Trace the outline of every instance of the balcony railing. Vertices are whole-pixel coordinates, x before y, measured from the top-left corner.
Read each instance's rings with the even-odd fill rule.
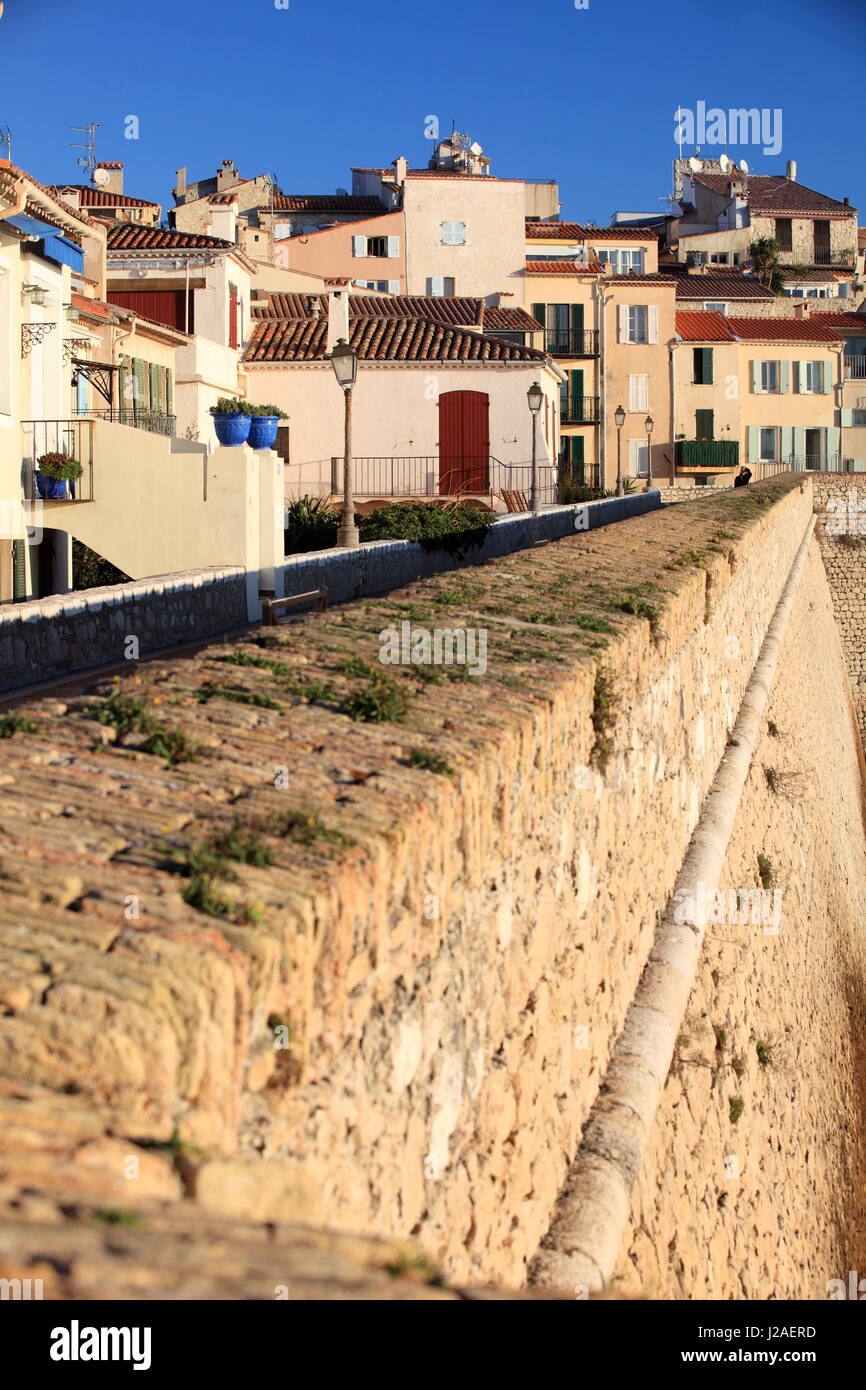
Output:
[[[435,456],[374,456],[353,458],[353,491],[356,499],[428,499],[466,495],[485,496],[500,495],[504,492],[527,492],[531,489],[532,471],[531,463],[507,464],[487,454],[462,456],[445,460]],[[343,485],[343,459],[337,455],[325,463],[298,464],[295,485],[300,494],[341,497]],[[544,505],[556,502],[556,472],[548,460],[539,458],[537,469],[538,487]]]
[[[599,352],[599,334],[597,329],[575,331],[569,330],[545,330],[545,350],[553,356],[576,357],[596,357]]]
[[[709,472],[739,467],[739,445],[737,441],[688,440],[676,441],[676,467],[684,470],[705,469]]]
[[[94,496],[93,441],[93,423],[85,419],[70,420],[38,420],[22,421],[24,464],[29,478],[26,495],[35,499],[39,494],[36,476],[39,472],[38,461],[44,454],[59,453],[78,461],[82,468],[81,477],[66,484],[64,499],[45,498],[49,503],[53,500],[63,503],[92,501]]]
[[[109,408],[77,411],[76,415],[82,418],[102,420],[127,426],[166,436],[172,437],[176,435],[176,416],[138,407],[128,408]]]
[[[834,251],[825,246],[815,245],[813,253],[814,259],[813,264],[817,266],[830,266],[855,267],[855,253],[850,250],[841,250]]]
[[[841,472],[845,471],[843,459],[838,455],[828,457],[820,455],[807,454],[786,456],[785,460],[752,462],[747,465],[758,480],[791,471]]]
[[[569,394],[567,398],[563,396],[561,406],[561,422],[565,424],[588,423],[596,423],[600,420],[599,405],[599,397],[595,396],[585,397],[573,396]]]
[[[845,378],[851,380],[866,380],[866,356],[847,356],[844,358],[845,368]]]

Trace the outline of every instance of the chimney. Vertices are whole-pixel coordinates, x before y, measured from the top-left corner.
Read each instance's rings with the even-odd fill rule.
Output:
[[[809,318],[812,307],[812,301],[808,300],[800,300],[795,303],[794,308],[794,319],[804,320]]]
[[[186,194],[186,182],[187,170],[185,166],[176,171],[176,186],[174,190],[175,195],[179,198]]]
[[[328,288],[328,328],[326,349],[329,353],[340,339],[349,340],[349,286],[346,280],[326,281]]]
[[[394,180],[398,185],[402,186],[405,182],[408,166],[408,160],[404,157],[399,157],[394,161],[393,165],[395,173]]]
[[[237,218],[238,210],[236,197],[231,197],[229,201],[209,204],[209,212],[208,235],[214,236],[231,243],[237,243]]]
[[[101,170],[100,181],[94,180],[94,185],[104,191],[115,194],[123,194],[124,172],[124,162],[101,162],[96,164],[95,170]]]
[[[231,159],[224,159],[216,174],[217,186],[217,192],[221,192],[226,191],[237,184],[239,180],[236,167]]]
[[[796,161],[791,160],[787,162],[786,171],[786,178],[791,181],[797,181],[797,166]]]

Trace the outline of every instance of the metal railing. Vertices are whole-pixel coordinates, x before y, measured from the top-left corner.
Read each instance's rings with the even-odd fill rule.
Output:
[[[501,495],[504,491],[527,492],[531,489],[532,463],[507,464],[489,455],[465,455],[457,459],[443,460],[435,456],[360,456],[352,459],[353,493],[358,500],[370,499],[405,498],[429,499],[465,495],[486,496]],[[343,459],[334,455],[327,470],[315,465],[301,465],[298,486],[301,490],[341,497],[343,485]],[[554,468],[547,459],[540,459],[537,466],[540,493],[552,504],[556,499],[556,476]]]
[[[598,423],[600,419],[599,396],[573,396],[569,393],[566,397],[564,393],[561,398],[561,423],[565,424],[586,423]]]
[[[96,419],[124,425],[160,435],[172,437],[176,435],[176,416],[140,407],[108,408],[76,411],[76,416],[86,419]]]
[[[575,331],[550,329],[545,331],[544,345],[547,352],[554,356],[577,357],[592,357],[599,355],[599,332],[595,329]]]
[[[813,264],[817,266],[841,266],[854,268],[855,260],[855,255],[851,250],[832,251],[828,247],[815,245],[813,254],[814,258]]]
[[[845,378],[851,380],[866,380],[866,356],[852,356],[844,357],[845,369]]]
[[[747,464],[755,477],[762,479],[790,471],[801,472],[808,471],[836,473],[846,471],[842,457],[836,454],[830,458],[818,455],[806,454],[804,455],[788,456],[784,460],[751,462]]]
[[[738,441],[688,440],[678,440],[675,446],[675,455],[676,467],[682,469],[704,468],[709,471],[739,467],[739,445]]]
[[[83,469],[78,480],[67,483],[62,497],[45,496],[45,502],[84,502],[94,500],[93,435],[93,422],[86,419],[70,420],[36,420],[22,421],[23,443],[23,458],[27,480],[26,489],[28,497],[33,499],[40,495],[37,479],[39,458],[50,453],[59,453],[78,461]],[[42,484],[47,491],[58,491]]]

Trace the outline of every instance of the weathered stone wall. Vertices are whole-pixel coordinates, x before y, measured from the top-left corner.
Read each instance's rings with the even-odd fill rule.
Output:
[[[300,1221],[387,1238],[416,1236],[451,1281],[518,1286],[544,1232],[677,872],[812,507],[810,484],[789,479],[656,512],[328,613],[309,625],[266,636],[274,651],[242,642],[243,667],[224,665],[225,647],[140,665],[122,689],[201,747],[195,762],[170,767],[93,718],[108,690],[26,704],[36,728],[7,740],[0,836],[0,945],[8,984],[0,1024],[0,1063],[21,1102],[0,1200],[10,1218],[49,1221],[62,1192],[111,1208],[176,1199],[177,1184],[205,1215],[263,1223]],[[362,660],[375,664],[380,630],[406,622],[482,627],[490,640],[485,674],[398,671],[410,701],[404,720],[355,724],[338,711]],[[302,814],[303,835],[271,840],[271,866],[236,864],[214,890],[224,905],[186,899],[176,857],[237,817],[258,827],[283,808]],[[291,708],[287,680],[308,682],[308,698]],[[52,1119],[44,1141],[32,1117],[48,1104]],[[123,1171],[130,1153],[143,1160],[135,1183]],[[435,776],[417,752],[448,761]],[[276,1028],[285,1028],[292,1046],[275,1050]],[[144,1140],[170,1147],[161,1157]]]
[[[856,714],[861,735],[866,739],[866,476],[859,474],[828,474],[815,476],[813,487],[817,515],[816,528],[832,597],[835,617],[841,638],[848,673],[853,691]]]
[[[641,1291],[651,1297],[701,1299],[827,1299],[829,1281],[866,1269],[866,847],[863,825],[863,769],[840,643],[818,545],[814,541],[788,629],[763,733],[742,800],[720,883],[725,890],[755,891],[761,883],[757,856],[763,854],[781,912],[730,914],[707,928],[703,956],[649,1148],[639,1178],[615,1284],[623,1292]]]
[[[0,605],[0,690],[12,690],[92,667],[126,659],[125,638],[136,636],[141,654],[237,628],[246,623],[246,595],[244,570],[233,567],[183,572],[120,585],[58,595],[18,604]]]

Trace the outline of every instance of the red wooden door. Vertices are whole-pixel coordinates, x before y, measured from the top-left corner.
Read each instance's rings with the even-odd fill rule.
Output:
[[[230,286],[229,311],[229,348],[237,348],[239,345],[239,310],[238,293],[234,286]]]
[[[489,490],[489,397],[487,393],[470,391],[450,391],[439,395],[439,492],[445,495],[459,492],[485,492]]]

